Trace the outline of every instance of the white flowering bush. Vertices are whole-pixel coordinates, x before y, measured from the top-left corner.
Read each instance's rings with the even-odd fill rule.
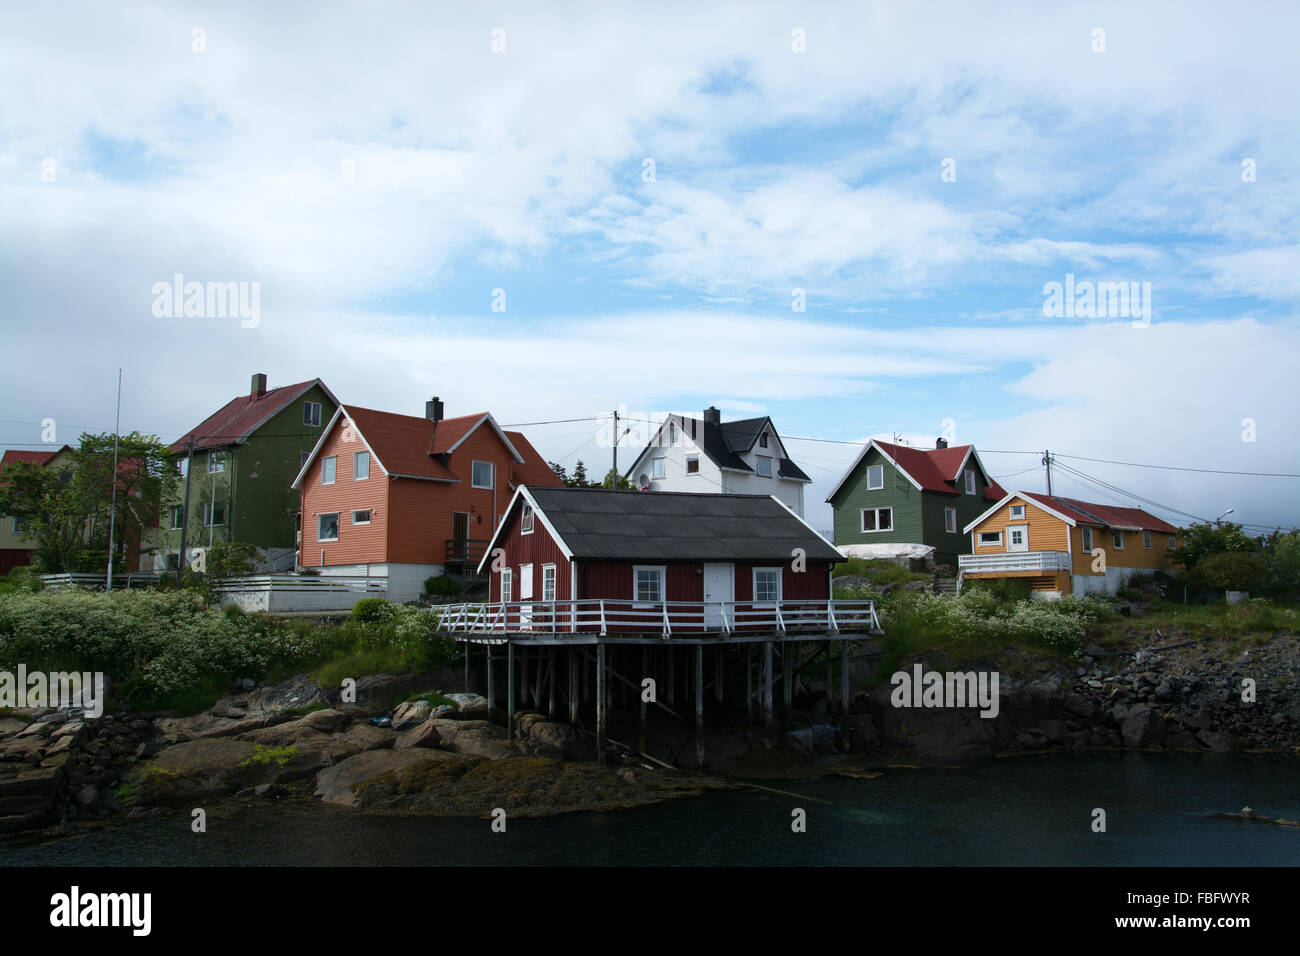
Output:
[[[1059,601],[1024,600],[1008,603],[985,589],[973,588],[954,599],[926,592],[899,592],[890,596],[881,607],[882,624],[888,636],[892,629],[904,629],[915,639],[931,639],[936,641],[973,644],[1001,640],[1040,644],[1063,654],[1072,654],[1080,648],[1088,628],[1111,614],[1107,602],[1093,598],[1066,597]]]

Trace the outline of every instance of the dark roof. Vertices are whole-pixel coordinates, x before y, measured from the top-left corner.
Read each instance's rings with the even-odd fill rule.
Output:
[[[661,425],[661,431],[671,422],[693,441],[714,464],[720,468],[754,474],[754,469],[738,456],[754,448],[765,426],[778,437],[775,427],[767,416],[722,423],[715,425],[703,420],[680,415],[672,415]],[[811,482],[811,478],[789,458],[778,459],[777,475],[781,477]],[[644,454],[644,450],[633,461],[625,476],[630,477],[638,462]]]
[[[808,560],[842,561],[842,555],[781,504],[769,496],[749,495],[643,492],[569,488],[533,488],[527,488],[542,516],[577,559],[695,561],[722,560],[767,560],[783,563],[791,560],[794,548],[803,548]]]
[[[196,427],[180,437],[169,447],[172,452],[184,452],[191,434],[195,440],[195,451],[241,444],[264,423],[317,384],[334,401],[334,397],[319,379],[309,381],[273,388],[259,395],[245,394],[232,399]]]

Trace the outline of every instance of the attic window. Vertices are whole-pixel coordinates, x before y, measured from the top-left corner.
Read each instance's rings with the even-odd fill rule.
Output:
[[[765,456],[757,456],[756,460],[757,466],[757,474],[764,477],[772,477],[772,461],[771,457]]]
[[[694,474],[699,473],[699,455],[688,456],[686,460],[686,470],[688,474]]]
[[[1025,515],[1025,505],[1012,505],[1010,508],[1010,518],[1014,520],[1024,519]]]
[[[521,534],[529,534],[533,532],[534,522],[534,517],[533,508],[525,502],[522,507],[521,526]]]
[[[1143,531],[1143,545],[1144,549],[1151,549],[1152,545],[1151,533],[1148,531]]]
[[[883,489],[884,485],[883,476],[883,465],[868,466],[867,473],[867,490],[878,490]]]
[[[670,446],[676,446],[677,440],[677,433],[675,423],[670,422],[668,432],[669,442]]]
[[[304,402],[303,413],[303,425],[311,427],[320,427],[321,421],[321,404],[316,402]]]
[[[208,473],[220,473],[225,471],[225,463],[224,456],[221,452],[211,451],[208,457]]]
[[[768,435],[765,431],[759,438],[759,447],[764,448],[768,448]]]
[[[964,472],[965,482],[965,492],[969,495],[976,495],[976,478],[974,470],[968,469]]]
[[[494,487],[493,476],[493,463],[474,460],[472,463],[472,485],[474,488],[487,489],[491,489]]]

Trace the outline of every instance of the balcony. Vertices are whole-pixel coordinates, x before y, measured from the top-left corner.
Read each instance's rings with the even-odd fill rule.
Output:
[[[1003,553],[987,555],[958,555],[959,572],[964,575],[1023,573],[1043,574],[1071,570],[1070,556],[1067,552],[1055,551],[1032,551],[1020,553]]]
[[[486,553],[490,541],[486,539],[453,538],[446,540],[444,564],[463,565],[471,567],[476,567]]]

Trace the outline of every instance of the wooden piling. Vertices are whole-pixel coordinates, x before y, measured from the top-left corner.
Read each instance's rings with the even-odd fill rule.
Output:
[[[667,664],[666,701],[670,706],[674,704],[674,686],[675,682],[674,667],[674,650],[670,645],[667,649],[668,660]]]
[[[753,669],[753,648],[752,644],[746,644],[746,701],[747,723],[752,726],[754,710]]]
[[[832,643],[829,639],[826,643],[826,681],[825,685],[827,712],[829,716],[833,716],[834,712]]]
[[[648,704],[645,698],[645,690],[643,686],[639,692],[640,706],[638,748],[643,753],[646,749],[646,735]],[[650,649],[646,646],[642,646],[642,667],[643,675],[648,676],[650,671]]]
[[[464,664],[464,693],[468,694],[470,691],[470,652],[473,645],[470,641],[463,642]]]
[[[513,724],[515,708],[515,688],[514,643],[507,641],[507,669],[508,673],[507,688],[507,740],[513,739]]]
[[[782,702],[785,713],[789,713],[792,703],[792,668],[790,664],[790,645],[782,641],[780,651],[780,658],[782,669]]]
[[[840,643],[841,649],[841,712],[842,734],[844,741],[845,751],[848,752],[851,748],[850,740],[849,711],[850,696],[849,691],[849,659],[848,640],[841,639]]]
[[[492,646],[489,642],[486,646],[486,671],[487,695],[489,711],[489,718],[491,717],[496,708],[492,652]]]
[[[771,746],[773,723],[772,672],[773,650],[771,641],[764,641],[763,673],[763,719],[765,740],[766,746]]]
[[[579,657],[572,648],[566,648],[565,653],[568,662],[569,684],[568,702],[569,706],[569,722],[572,727],[578,724],[580,697],[579,699],[580,679],[578,671],[579,663]]]
[[[549,718],[554,719],[556,711],[556,649],[552,647],[548,649],[548,706],[547,713]]]
[[[600,766],[605,766],[605,740],[607,711],[605,670],[606,646],[603,641],[597,644],[596,680],[597,730],[597,761]]]
[[[714,691],[715,701],[719,704],[723,703],[724,695],[724,659],[725,649],[721,644],[715,649],[716,659],[716,663],[714,687]]]
[[[697,764],[701,769],[704,765],[705,753],[703,733],[704,729],[704,650],[702,644],[696,644],[695,676],[696,746]]]

